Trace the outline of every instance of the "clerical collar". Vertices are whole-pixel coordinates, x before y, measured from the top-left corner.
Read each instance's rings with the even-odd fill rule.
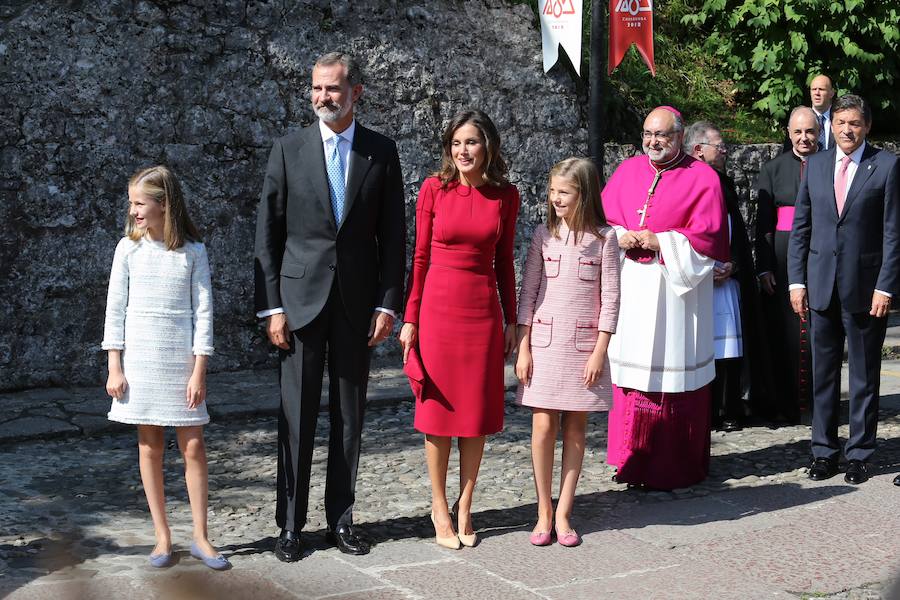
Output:
[[[681,150],[679,150],[675,157],[674,156],[671,160],[664,163],[657,163],[648,157],[649,163],[654,169],[658,171],[662,171],[667,170],[676,165],[685,156]]]

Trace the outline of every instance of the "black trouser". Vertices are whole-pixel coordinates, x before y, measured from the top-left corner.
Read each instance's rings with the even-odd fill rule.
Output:
[[[824,311],[810,311],[812,328],[814,407],[812,423],[812,453],[815,458],[839,459],[840,455],[838,432],[840,413],[840,377],[844,341],[846,336],[849,358],[849,438],[844,449],[846,459],[867,460],[875,450],[879,399],[881,353],[886,331],[887,318],[874,318],[866,312],[850,313],[843,309],[835,289],[828,308]]]
[[[326,522],[332,528],[351,523],[367,387],[370,356],[367,337],[354,329],[347,318],[335,282],[328,300],[321,313],[310,324],[292,332],[291,348],[280,352],[281,401],[278,424],[278,461],[276,522],[280,528],[299,532],[306,523],[311,464],[326,356],[330,381],[329,394],[330,431],[325,496]]]
[[[725,421],[740,421],[744,415],[741,396],[741,383],[743,360],[740,356],[735,358],[720,359],[715,360],[715,368],[716,374],[712,386],[711,402],[712,404],[711,417],[712,427],[717,428]]]

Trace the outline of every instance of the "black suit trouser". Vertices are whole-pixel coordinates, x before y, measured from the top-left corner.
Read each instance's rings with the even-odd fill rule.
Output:
[[[280,352],[281,400],[278,423],[278,460],[276,522],[280,528],[299,532],[306,524],[311,464],[322,389],[324,368],[327,361],[329,378],[329,408],[330,426],[325,495],[326,521],[330,528],[351,524],[370,361],[368,338],[352,326],[346,315],[335,280],[328,301],[318,316],[306,326],[292,332],[291,347]]]
[[[843,309],[835,289],[828,308],[823,311],[810,310],[814,376],[814,406],[812,424],[812,453],[815,458],[839,459],[840,455],[838,432],[840,417],[840,380],[842,356],[845,336],[848,348],[849,376],[849,437],[844,448],[844,455],[849,460],[868,460],[874,451],[876,443],[880,380],[881,353],[886,331],[887,318],[874,318],[866,312],[851,313]]]

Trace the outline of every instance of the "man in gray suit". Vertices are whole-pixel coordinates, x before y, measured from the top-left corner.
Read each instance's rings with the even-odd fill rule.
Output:
[[[813,382],[812,463],[808,476],[817,481],[836,475],[841,451],[838,436],[841,361],[845,337],[849,348],[850,434],[843,451],[848,461],[845,480],[856,485],[869,479],[867,461],[875,450],[879,393],[881,354],[892,297],[900,290],[900,163],[894,154],[876,148],[865,142],[872,123],[870,107],[860,96],[849,94],[841,97],[832,105],[834,148],[810,156],[798,195],[788,251],[788,275],[792,308],[801,316],[810,308],[813,357]]]
[[[299,532],[306,523],[312,453],[326,358],[328,363],[330,432],[325,497],[327,538],[346,554],[366,554],[370,548],[353,530],[352,515],[371,348],[389,336],[401,305],[405,259],[405,218],[403,184],[395,142],[355,122],[353,107],[363,93],[359,67],[349,55],[332,52],[319,58],[312,71],[312,103],[319,122],[276,140],[270,154],[258,211],[255,256],[255,301],[257,316],[266,319],[269,340],[279,348],[281,399],[279,417],[276,521],[281,530],[274,552],[281,561],[292,562],[303,557]]]

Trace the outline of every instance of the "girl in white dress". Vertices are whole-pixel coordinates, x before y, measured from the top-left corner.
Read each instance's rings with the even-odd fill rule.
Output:
[[[178,444],[184,458],[186,482],[194,526],[191,553],[213,569],[227,569],[230,563],[208,542],[207,525],[208,474],[202,426],[210,421],[205,405],[207,360],[212,353],[212,297],[207,253],[187,212],[179,183],[170,169],[160,165],[137,172],[128,183],[129,206],[125,234],[116,247],[110,278],[102,349],[107,350],[109,375],[105,390],[113,399],[108,419],[137,425],[140,473],[154,526],[157,543],[149,558],[152,566],[163,567],[172,563],[172,543],[166,516],[163,478],[164,426],[175,426]]]

